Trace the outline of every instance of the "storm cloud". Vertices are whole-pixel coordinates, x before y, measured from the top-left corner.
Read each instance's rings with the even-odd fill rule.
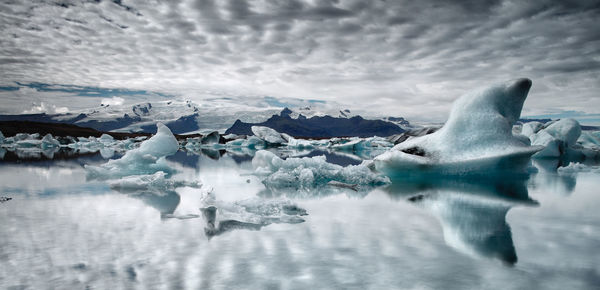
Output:
[[[263,94],[272,96],[333,100],[359,110],[434,120],[444,120],[453,100],[471,88],[518,77],[529,77],[535,82],[524,109],[524,115],[541,115],[552,112],[600,113],[600,31],[597,26],[600,15],[599,1],[447,1],[250,1],[240,0],[220,1],[206,0],[184,1],[116,1],[3,1],[0,5],[0,85],[32,82],[159,91],[163,93],[197,96],[204,90],[218,90],[239,94]]]

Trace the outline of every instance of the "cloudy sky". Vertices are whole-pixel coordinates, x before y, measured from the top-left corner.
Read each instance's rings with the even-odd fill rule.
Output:
[[[3,98],[13,100],[2,105],[4,112],[10,111],[16,100],[39,111],[48,108],[58,112],[66,109],[53,104],[52,98],[42,99],[45,107],[40,109],[40,96],[35,96],[37,90],[22,84],[72,85],[133,91],[153,92],[152,97],[167,95],[184,96],[201,101],[207,91],[243,96],[261,95],[334,101],[353,109],[411,118],[444,121],[453,100],[471,88],[519,77],[530,77],[534,82],[524,110],[526,116],[574,116],[593,123],[600,123],[600,1],[374,1],[353,0],[327,1],[248,1],[244,0],[142,1],[31,1],[7,0],[0,4],[0,84]],[[128,94],[116,96],[127,100]]]

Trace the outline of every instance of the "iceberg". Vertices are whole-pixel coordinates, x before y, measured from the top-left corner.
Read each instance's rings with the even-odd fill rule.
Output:
[[[600,150],[600,131],[583,131],[577,142],[579,144],[585,148],[595,149],[596,150]]]
[[[200,138],[200,143],[203,144],[207,145],[210,144],[218,144],[220,139],[220,135],[218,131],[214,131],[210,133],[205,135]]]
[[[522,134],[530,139],[532,145],[538,145],[544,148],[532,156],[535,158],[559,158],[568,161],[573,161],[596,160],[600,158],[600,147],[597,145],[600,140],[597,131],[582,131],[580,124],[575,119],[559,119],[561,120],[551,121],[545,124],[538,123],[523,127]]]
[[[313,141],[307,140],[297,139],[287,134],[283,133],[281,133],[282,138],[284,138],[287,144],[287,147],[299,149],[308,149],[313,148],[316,146],[318,146],[319,142],[317,141]]]
[[[359,165],[352,165],[344,167],[326,162],[325,156],[317,156],[311,157],[282,159],[270,151],[262,150],[255,153],[252,163],[255,170],[255,174],[263,177],[263,183],[268,189],[289,188],[310,190],[314,188],[327,186],[329,182],[334,181],[352,186],[379,186],[389,184],[389,179],[371,171],[364,163]]]
[[[531,121],[533,122],[528,122],[522,125],[521,130],[521,134],[529,138],[534,135],[542,129],[543,129],[544,125],[543,123],[535,121]]]
[[[286,143],[286,140],[282,137],[280,133],[273,129],[267,127],[261,126],[252,126],[251,129],[254,135],[270,144],[277,145]]]
[[[139,147],[126,152],[124,156],[119,159],[111,160],[104,164],[99,166],[94,166],[86,165],[85,167],[88,172],[88,178],[95,179],[110,179],[133,175],[142,175],[153,174],[159,171],[170,173],[174,171],[167,163],[165,157],[175,154],[179,150],[179,145],[176,139],[169,129],[161,123],[157,123],[157,132],[154,136],[147,140],[142,142]]]
[[[51,134],[47,134],[42,138],[41,142],[41,146],[43,150],[44,149],[56,147],[60,147],[60,142],[54,138]]]
[[[418,173],[430,173],[454,175],[469,175],[485,174],[491,170],[496,171],[525,171],[529,164],[531,155],[542,149],[540,146],[531,146],[527,138],[513,135],[512,130],[513,124],[519,119],[523,104],[531,86],[531,81],[527,79],[518,79],[475,91],[464,95],[455,101],[448,120],[443,127],[431,134],[412,138],[396,145],[388,151],[374,158],[373,165],[375,169],[390,176]]]
[[[198,182],[190,182],[179,180],[171,180],[166,178],[167,174],[161,170],[153,174],[145,175],[137,175],[124,177],[116,180],[110,181],[109,184],[110,188],[122,192],[149,191],[156,194],[161,195],[166,191],[173,190],[178,187],[188,187],[199,188],[202,184]]]
[[[567,165],[568,166],[558,167],[557,172],[561,175],[573,175],[580,172],[587,172],[600,173],[600,167],[598,166],[588,166],[588,165],[576,162],[572,162]]]
[[[224,147],[231,148],[242,148],[255,149],[264,148],[265,146],[265,142],[261,139],[255,136],[248,136],[245,140],[244,138],[236,139],[235,139],[226,143]]]
[[[562,119],[545,125],[545,127],[534,134],[529,136],[532,145],[540,145],[544,147],[544,149],[534,155],[534,157],[559,157],[567,153],[567,150],[571,147],[576,144],[577,140],[581,134],[581,128],[578,122],[572,119]]]
[[[209,239],[215,236],[234,230],[244,229],[245,230],[259,230],[263,227],[271,224],[280,223],[297,224],[305,221],[301,216],[308,215],[307,211],[286,199],[269,199],[253,198],[231,202],[227,202],[216,199],[212,189],[204,190],[201,193],[201,206],[200,210],[206,222],[205,233]],[[220,218],[216,217],[218,212]]]

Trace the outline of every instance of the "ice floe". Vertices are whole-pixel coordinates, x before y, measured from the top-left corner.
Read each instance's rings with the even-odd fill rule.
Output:
[[[167,174],[161,170],[153,174],[145,175],[136,175],[123,177],[119,179],[109,181],[110,187],[121,192],[149,191],[159,195],[163,195],[165,191],[184,186],[197,188],[201,187],[201,183],[197,181],[190,182],[181,180],[172,180],[167,178]]]
[[[352,165],[344,167],[326,162],[325,156],[319,156],[299,158],[292,158],[282,159],[270,151],[263,150],[256,152],[252,162],[255,174],[262,177],[262,181],[268,189],[287,188],[310,190],[319,187],[327,186],[328,182],[335,181],[341,183],[346,184],[350,187],[369,187],[385,185],[389,183],[389,179],[371,171],[366,165]]]

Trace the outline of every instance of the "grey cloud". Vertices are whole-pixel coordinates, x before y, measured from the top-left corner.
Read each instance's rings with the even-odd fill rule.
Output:
[[[538,2],[507,1],[371,1],[351,0],[329,1],[240,1],[187,0],[162,2],[124,1],[73,1],[5,2],[0,4],[0,78],[3,82],[18,81],[125,87],[134,86],[141,89],[187,92],[207,88],[236,90],[243,94],[269,94],[274,96],[333,99],[359,104],[365,100],[383,107],[370,109],[408,117],[430,115],[443,120],[451,100],[473,87],[521,76],[531,77],[535,83],[527,105],[536,106],[536,110],[560,106],[564,109],[597,113],[600,103],[596,92],[600,89],[599,63],[600,51],[600,30],[594,29],[600,16],[600,4],[596,1]],[[568,104],[562,104],[561,95],[577,93]]]

